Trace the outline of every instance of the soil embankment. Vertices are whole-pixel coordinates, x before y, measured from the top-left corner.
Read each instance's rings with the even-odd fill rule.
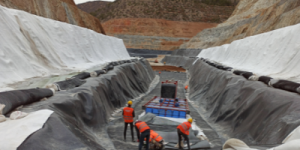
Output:
[[[226,21],[227,19],[232,13],[236,5],[239,0],[224,0],[221,2],[217,1],[197,0],[176,1],[172,0],[149,0],[145,1],[135,0],[118,0],[114,2],[89,2],[77,5],[79,8],[89,13],[98,18],[102,21],[104,29],[108,35],[114,36],[123,39],[127,48],[159,50],[167,50],[172,51],[179,48],[179,46],[185,43],[198,33],[205,29],[216,27],[220,23]]]
[[[243,39],[243,38],[267,32],[277,29],[293,25],[300,23],[299,15],[300,11],[300,1],[296,0],[273,0],[269,1],[263,0],[241,0],[234,11],[230,18],[226,21],[220,24],[216,28],[208,29],[204,30],[191,39],[190,41],[180,46],[183,49],[206,48],[218,46],[225,44],[231,43],[235,40]]]
[[[113,36],[123,39],[124,43],[127,48],[143,49],[164,50],[174,50],[178,48],[182,44],[186,42],[198,33],[205,29],[210,28],[216,27],[217,25],[216,23],[194,22],[190,22],[170,21],[162,19],[137,18],[127,18],[125,19],[116,19],[107,21],[103,23],[103,27],[107,34]]]
[[[69,23],[75,25],[93,30],[99,33],[105,34],[105,32],[102,27],[99,19],[79,9],[78,9],[73,0],[0,0],[0,5],[10,8],[21,10],[25,11],[29,13],[43,17],[48,18],[59,21]]]

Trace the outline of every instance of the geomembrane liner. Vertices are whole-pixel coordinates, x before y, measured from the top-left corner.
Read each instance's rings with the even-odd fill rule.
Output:
[[[147,91],[149,86],[155,75],[148,62],[141,60],[134,63],[126,63],[122,65],[116,66],[109,72],[98,77],[91,77],[86,79],[86,83],[76,88],[64,91],[60,91],[45,101],[41,101],[24,107],[19,111],[30,112],[42,109],[50,109],[54,111],[42,129],[39,130],[26,139],[18,149],[47,149],[51,150],[56,149],[106,149],[109,145],[110,140],[105,127],[108,123],[108,119],[115,109],[119,108],[127,103],[127,101],[138,96]]]
[[[278,144],[294,129],[300,125],[300,96],[297,94],[272,88],[259,81],[250,81],[245,79],[244,77],[235,75],[228,71],[224,71],[210,66],[199,59],[195,64],[191,66],[189,70],[190,74],[189,86],[190,92],[189,98],[202,108],[198,110],[201,111],[211,123],[217,124],[227,130],[223,130],[223,134],[240,139],[249,144]]]

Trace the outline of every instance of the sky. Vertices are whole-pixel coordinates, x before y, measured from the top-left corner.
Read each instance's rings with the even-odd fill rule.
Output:
[[[73,1],[77,4],[86,2],[91,1],[108,1],[112,2],[116,0],[75,0]]]

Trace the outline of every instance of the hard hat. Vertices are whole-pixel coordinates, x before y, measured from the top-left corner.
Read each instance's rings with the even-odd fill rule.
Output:
[[[132,101],[128,101],[128,104],[131,105],[132,105]]]
[[[194,121],[192,120],[194,119],[190,118],[189,117],[188,122],[192,123]]]

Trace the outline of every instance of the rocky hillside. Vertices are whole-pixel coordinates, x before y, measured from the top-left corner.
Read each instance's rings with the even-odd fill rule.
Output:
[[[127,48],[162,50],[174,50],[179,48],[179,46],[190,40],[190,38],[194,36],[199,32],[205,29],[215,27],[217,24],[227,20],[232,13],[239,0],[117,0],[114,2],[103,2],[95,1],[77,5],[79,8],[93,15],[102,21],[104,29],[108,35],[111,35],[123,39]]]
[[[126,19],[115,19],[107,21],[102,24],[107,34],[123,39],[124,42],[127,48],[147,49],[162,50],[174,50],[178,48],[182,44],[187,41],[194,36],[199,32],[205,29],[215,27],[218,25],[213,23],[190,22],[170,21],[162,19],[137,18],[128,18]]]
[[[235,40],[241,39],[246,37],[259,34],[277,29],[288,26],[293,25],[300,23],[300,0],[273,0],[269,1],[263,0],[241,0],[234,11],[231,17],[226,21],[215,28],[209,29],[204,30],[194,37],[188,42],[180,46],[180,48],[206,48],[215,46],[219,46],[225,44],[230,43]]]
[[[143,18],[164,19],[174,21],[202,22],[220,23],[226,20],[232,13],[236,5],[239,0],[117,0],[114,2],[90,2],[78,5],[79,8],[85,11],[90,13],[101,20],[103,22],[113,19],[126,18]]]
[[[0,5],[16,9],[25,11],[36,15],[68,23],[72,24],[91,29],[97,32],[105,34],[105,32],[103,29],[99,20],[91,15],[79,9],[78,9],[73,0],[0,0]]]

